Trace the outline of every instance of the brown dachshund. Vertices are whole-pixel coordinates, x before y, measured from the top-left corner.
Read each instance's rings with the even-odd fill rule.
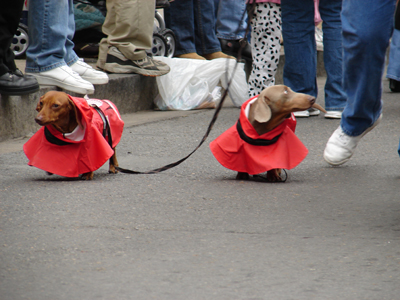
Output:
[[[249,121],[260,136],[272,130],[284,121],[292,113],[298,111],[303,111],[313,107],[325,112],[325,109],[315,103],[315,97],[306,94],[293,92],[289,87],[282,85],[277,85],[266,88],[262,91],[255,102],[251,104],[248,116]],[[268,171],[265,179],[269,182],[277,182],[282,181],[281,174],[281,169],[273,169]],[[249,179],[249,173],[238,172],[236,179]]]
[[[85,133],[85,128],[91,126],[90,124],[82,125],[82,113],[77,108],[76,104],[69,95],[63,92],[51,91],[41,97],[37,105],[36,109],[38,113],[35,120],[39,125],[48,127],[50,126],[59,132],[64,136],[70,134],[80,128]],[[109,173],[115,173],[119,172],[115,168],[118,164],[115,151],[115,147],[112,147],[113,153],[109,160]],[[81,174],[81,178],[85,180],[89,180],[93,179],[93,171],[92,171]],[[92,110],[93,105],[90,107],[84,99],[78,99],[82,105],[88,111]],[[100,112],[91,112],[91,115],[99,117]],[[95,100],[100,103],[104,100]],[[112,102],[106,100],[113,106]],[[97,148],[95,151],[95,155],[97,155]],[[107,148],[110,145],[106,143]],[[107,118],[103,118],[104,122]],[[47,173],[52,174],[52,171]],[[117,112],[116,108],[113,109]],[[106,137],[103,132],[104,138]]]
[[[41,126],[52,125],[54,128],[62,133],[70,133],[78,126],[82,127],[75,105],[66,93],[62,92],[54,91],[51,91],[42,96],[37,104],[36,110],[38,113],[34,121]]]

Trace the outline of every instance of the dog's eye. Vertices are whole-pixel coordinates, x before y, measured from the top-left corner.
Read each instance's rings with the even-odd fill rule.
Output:
[[[285,89],[283,93],[286,95],[288,94],[288,90]]]
[[[53,108],[57,108],[61,105],[58,104],[53,104]]]

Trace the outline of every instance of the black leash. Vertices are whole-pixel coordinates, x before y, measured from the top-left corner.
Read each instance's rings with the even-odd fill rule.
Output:
[[[227,82],[227,87],[223,94],[223,95],[217,107],[205,134],[200,142],[195,149],[183,158],[177,161],[159,168],[148,171],[143,172],[126,169],[119,167],[114,168],[120,172],[130,174],[154,174],[162,172],[177,166],[183,162],[191,156],[195,152],[196,152],[205,141],[209,135],[217,119],[226,97],[228,94],[230,85],[232,81],[233,77],[238,65],[238,63],[241,59],[241,54],[245,44],[241,44],[238,53],[237,61],[233,70],[231,78]],[[253,13],[256,3],[253,3],[249,12],[249,16],[248,20],[245,35],[245,39],[249,33],[250,27],[250,23],[253,16]],[[242,20],[243,20],[247,12],[245,10],[242,16]],[[226,76],[228,76],[228,72],[226,72]],[[229,62],[228,60],[227,65],[228,67]]]
[[[231,82],[228,82],[227,89],[225,90],[220,102],[217,107],[212,119],[205,134],[202,139],[198,145],[193,151],[183,158],[175,162],[153,170],[143,172],[126,169],[119,167],[115,167],[116,169],[117,170],[123,173],[132,174],[152,174],[159,173],[172,168],[180,164],[190,157],[194,152],[196,152],[205,141],[209,135],[210,132],[217,119],[217,118],[227,94],[230,83]]]

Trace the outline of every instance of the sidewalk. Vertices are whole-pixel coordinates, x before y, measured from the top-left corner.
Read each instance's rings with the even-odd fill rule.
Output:
[[[116,104],[121,114],[126,115],[128,120],[130,114],[141,111],[152,111],[154,107],[153,100],[158,95],[158,89],[155,77],[148,77],[135,74],[108,74],[110,80],[107,85],[95,85],[95,93],[90,97],[101,99],[110,99]],[[32,94],[20,96],[0,96],[0,142],[9,141],[13,143],[15,139],[19,139],[27,137],[38,130],[39,126],[34,121],[36,104],[41,96],[50,90],[57,90],[57,87],[43,87],[37,92]],[[284,52],[282,48],[280,60],[276,76],[276,84],[282,84],[283,80]],[[318,76],[322,77],[326,76],[323,64],[323,52],[318,50]],[[185,115],[187,112],[160,112],[157,114],[164,117]],[[25,60],[20,59],[15,61],[19,69],[25,71]],[[96,59],[90,58],[85,58],[85,62],[95,67]],[[0,144],[0,154],[3,150],[4,144]],[[68,92],[70,94],[74,96],[82,96],[80,95]]]

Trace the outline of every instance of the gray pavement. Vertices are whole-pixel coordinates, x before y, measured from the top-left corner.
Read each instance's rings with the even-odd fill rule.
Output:
[[[242,300],[293,299],[400,299],[400,159],[398,155],[400,95],[388,92],[388,81],[384,80],[384,116],[381,124],[362,139],[353,158],[342,167],[329,167],[321,157],[327,140],[338,124],[339,120],[327,120],[321,116],[298,120],[296,133],[309,150],[309,155],[299,166],[289,172],[288,182],[272,184],[234,180],[235,173],[222,167],[211,154],[208,144],[237,120],[239,110],[229,105],[224,107],[208,140],[195,154],[178,167],[156,175],[108,175],[106,166],[95,172],[94,180],[89,182],[46,175],[43,171],[26,166],[27,161],[20,147],[25,140],[0,143],[1,150],[9,143],[18,143],[0,155],[0,300],[120,299],[238,299]],[[165,118],[153,119],[154,112],[143,112],[145,121],[127,125],[116,153],[121,167],[144,171],[159,167],[177,160],[188,154],[200,141],[215,110],[202,110]],[[320,91],[319,103],[323,104],[323,80],[319,78]]]

